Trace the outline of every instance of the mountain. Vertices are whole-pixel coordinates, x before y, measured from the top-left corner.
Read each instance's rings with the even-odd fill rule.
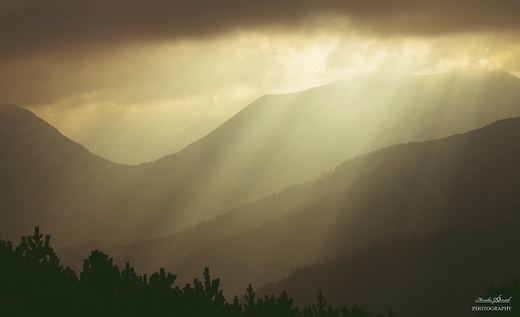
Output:
[[[308,185],[315,187],[310,191],[305,188],[291,197],[309,202],[295,209],[277,210],[284,215],[251,229],[237,233],[199,247],[174,259],[168,269],[176,272],[181,276],[188,276],[208,265],[223,281],[223,286],[236,293],[245,281],[258,285],[285,275],[291,267],[314,262],[332,254],[357,247],[363,243],[382,236],[396,234],[418,235],[446,228],[471,229],[511,218],[520,211],[520,146],[520,117],[500,121],[478,130],[438,140],[397,145],[355,158],[339,166],[334,173]],[[287,204],[280,196],[280,205]]]
[[[37,117],[30,111],[11,105],[2,105],[0,110],[0,229],[3,237],[12,238],[24,230],[29,230],[39,223],[51,228],[52,233],[60,232],[59,237],[73,237],[79,224],[94,229],[89,224],[94,214],[104,207],[99,203],[109,198],[113,194],[105,190],[113,184],[113,180],[124,177],[126,168],[91,154],[83,147],[60,134],[57,130]],[[71,191],[74,195],[67,196]]]
[[[520,79],[504,72],[480,73],[451,73],[422,76],[398,76],[388,77],[370,76],[342,81],[292,94],[263,96],[244,109],[205,137],[173,155],[163,158],[156,163],[162,166],[179,166],[187,195],[176,198],[185,208],[187,216],[197,215],[198,220],[205,220],[215,215],[215,210],[226,211],[230,208],[270,194],[295,183],[303,182],[333,168],[345,160],[378,148],[398,143],[439,138],[475,129],[504,118],[520,116]]]
[[[351,157],[395,143],[437,138],[479,127],[496,120],[520,115],[520,80],[506,72],[478,74],[457,73],[423,76],[369,77],[338,82],[297,93],[261,97],[205,137],[179,152],[152,162],[135,166],[118,165],[95,156],[25,110],[11,106],[0,106],[2,153],[2,193],[0,197],[2,224],[0,228],[3,237],[13,239],[25,233],[31,226],[39,225],[54,237],[56,246],[95,239],[110,244],[140,241],[176,232],[278,191],[283,188],[319,175]],[[275,208],[271,215],[278,214]]]
[[[399,144],[359,156],[340,165],[333,172],[313,181],[290,187],[278,193],[236,209],[211,221],[197,225],[193,228],[162,238],[124,246],[106,246],[98,244],[61,250],[60,257],[67,263],[84,258],[93,246],[110,254],[121,264],[128,260],[140,272],[163,266],[177,274],[180,285],[205,267],[209,267],[222,281],[223,288],[233,294],[243,292],[242,286],[251,283],[257,287],[269,281],[278,280],[294,267],[316,262],[343,251],[349,252],[372,240],[397,235],[418,236],[436,231],[449,229],[455,232],[465,232],[516,219],[520,210],[520,117],[498,121],[481,129],[436,140]],[[488,281],[482,281],[482,287],[487,287]]]

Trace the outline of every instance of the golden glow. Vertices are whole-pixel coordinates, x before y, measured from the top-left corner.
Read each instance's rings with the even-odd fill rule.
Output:
[[[444,72],[456,69],[504,69],[518,74],[520,46],[509,37],[493,35],[454,35],[429,38],[411,37],[375,38],[340,29],[327,32],[302,33],[250,32],[242,31],[211,39],[169,42],[137,43],[104,51],[80,52],[63,56],[59,53],[19,59],[9,64],[0,65],[3,74],[7,74],[0,82],[7,90],[6,101],[28,107],[74,140],[84,145],[93,152],[116,162],[134,164],[155,159],[180,150],[185,146],[201,137],[262,95],[295,92],[341,79],[368,73],[399,74],[424,74]]]
[[[468,131],[520,112],[509,102],[520,95],[496,93],[511,77],[503,75],[492,85],[478,79],[479,70],[506,70],[520,78],[520,43],[513,1],[497,13],[488,2],[455,1],[431,2],[399,1],[396,5],[386,1],[311,1],[242,2],[234,12],[235,1],[220,3],[207,11],[215,2],[160,1],[150,6],[141,1],[119,2],[92,10],[78,10],[74,1],[54,3],[45,10],[32,10],[29,2],[13,6],[18,14],[0,14],[0,39],[11,41],[0,52],[0,104],[13,103],[29,109],[92,152],[117,163],[134,164],[151,161],[185,149],[182,153],[148,164],[128,168],[93,158],[91,165],[71,165],[72,176],[52,194],[47,223],[62,234],[62,244],[95,238],[107,243],[130,243],[176,232],[181,236],[161,244],[180,244],[174,253],[162,252],[146,247],[148,265],[160,261],[160,267],[186,256],[188,269],[209,265],[217,276],[236,273],[220,260],[241,256],[247,248],[253,269],[261,269],[247,282],[259,283],[278,279],[292,266],[322,259],[339,249],[328,249],[327,241],[348,222],[364,224],[342,236],[353,239],[342,247],[349,248],[376,235],[379,219],[364,219],[361,211],[388,207],[371,205],[387,193],[402,195],[403,206],[410,206],[410,213],[400,219],[394,230],[409,229],[420,222],[419,211],[437,197],[427,197],[430,172],[421,170],[431,158],[416,160],[415,191],[378,180],[410,168],[399,160],[403,170],[384,164],[369,171],[371,165],[350,165],[348,173],[329,174],[336,182],[318,181],[299,186],[353,157],[398,143],[438,138]],[[216,225],[208,230],[182,230],[233,209],[240,215],[225,226]],[[208,260],[203,244],[222,246],[220,239],[238,241],[238,246]],[[344,79],[348,80],[298,94],[290,94]],[[294,184],[299,184],[280,195],[267,196]],[[444,155],[443,149],[433,149],[432,157]],[[386,196],[387,201],[400,208],[402,204]],[[130,254],[138,258],[140,253],[120,253],[120,259]],[[302,218],[307,228],[294,227]],[[284,248],[289,240],[298,248]],[[247,204],[262,199],[268,203]],[[457,156],[457,148],[446,155]],[[373,191],[379,182],[386,186]],[[498,110],[487,112],[490,104]],[[221,126],[229,117],[231,123]]]

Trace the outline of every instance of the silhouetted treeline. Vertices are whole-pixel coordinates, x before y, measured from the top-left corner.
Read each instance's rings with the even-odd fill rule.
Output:
[[[317,303],[302,310],[293,306],[293,301],[284,290],[280,296],[266,296],[258,299],[251,285],[247,288],[246,303],[240,304],[237,295],[230,301],[226,300],[220,287],[220,279],[211,279],[208,267],[204,270],[203,281],[195,278],[192,284],[187,284],[183,287],[173,285],[177,275],[166,273],[164,268],[150,276],[136,274],[133,268],[127,263],[125,269],[120,270],[109,256],[95,249],[85,261],[79,278],[73,270],[60,266],[60,261],[49,243],[50,236],[41,234],[37,226],[33,235],[22,237],[20,244],[16,247],[9,241],[0,240],[0,311],[2,316],[191,316],[281,316],[331,316],[368,317],[375,316],[354,305],[352,308],[343,307],[340,311],[328,305],[320,291],[317,297]],[[389,311],[387,315],[379,314],[379,317],[394,317],[393,311]]]

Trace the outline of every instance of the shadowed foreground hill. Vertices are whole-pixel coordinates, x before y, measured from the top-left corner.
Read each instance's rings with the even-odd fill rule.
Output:
[[[293,267],[322,260],[332,254],[357,248],[366,242],[383,236],[399,234],[418,235],[447,228],[455,230],[471,230],[516,217],[520,209],[520,117],[500,121],[474,131],[437,140],[397,145],[357,157],[342,164],[332,173],[314,181],[291,187],[279,193],[234,210],[227,214],[189,230],[166,237],[133,245],[102,247],[121,263],[130,259],[138,270],[149,271],[150,265],[163,266],[169,262],[168,269],[177,272],[182,283],[208,265],[218,275],[223,277],[223,287],[238,294],[245,281],[258,285],[281,278]],[[63,258],[72,261],[71,250],[64,250]],[[76,257],[86,255],[76,250]],[[158,262],[151,262],[155,257]]]
[[[293,94],[261,97],[205,137],[177,153],[150,163],[133,166],[118,165],[94,156],[27,111],[11,106],[0,106],[0,183],[1,229],[8,238],[15,238],[37,223],[54,236],[58,245],[95,239],[108,243],[126,243],[145,240],[178,231],[296,183],[305,181],[356,155],[395,143],[436,138],[477,128],[496,120],[520,115],[520,80],[507,72],[470,74],[458,73],[423,76],[370,77],[347,80]],[[280,214],[274,208],[271,215]]]
[[[373,311],[391,304],[398,316],[476,316],[471,307],[476,306],[475,300],[482,295],[490,284],[510,282],[520,275],[520,247],[514,242],[520,240],[520,207],[515,218],[482,228],[466,232],[458,232],[454,230],[440,231],[420,237],[389,236],[377,239],[356,250],[339,255],[322,264],[312,265],[296,269],[286,278],[278,282],[265,285],[257,292],[261,294],[270,294],[284,289],[296,297],[295,304],[300,305],[314,302],[314,292],[321,289],[332,305],[339,302],[344,304],[345,298]],[[487,296],[509,298],[506,294],[495,292]],[[513,298],[513,311],[517,310],[520,298]],[[499,312],[492,316],[501,315],[510,316],[511,314]]]

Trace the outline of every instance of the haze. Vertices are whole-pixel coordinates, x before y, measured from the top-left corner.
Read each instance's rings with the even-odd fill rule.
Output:
[[[390,2],[381,0],[361,1],[240,1],[236,0],[212,1],[33,1],[3,0],[0,4],[0,104],[10,103],[27,108],[94,153],[116,162],[134,164],[153,160],[178,151],[206,134],[262,95],[298,91],[337,80],[374,72],[424,74],[460,69],[471,70],[506,70],[517,76],[520,72],[520,24],[517,17],[520,7],[519,1],[444,1],[440,2],[403,0]]]
[[[490,298],[520,298],[518,274],[520,251],[520,221],[520,1],[454,0],[441,1],[409,0],[191,0],[0,0],[0,282],[0,310],[25,315],[119,315],[146,316],[157,313],[205,316],[273,316],[278,309],[285,316],[340,316],[340,311],[324,310],[323,298],[334,307],[366,308],[374,316],[474,316],[475,299]],[[342,308],[341,316],[359,315]],[[258,294],[256,308],[253,302],[253,288]]]

